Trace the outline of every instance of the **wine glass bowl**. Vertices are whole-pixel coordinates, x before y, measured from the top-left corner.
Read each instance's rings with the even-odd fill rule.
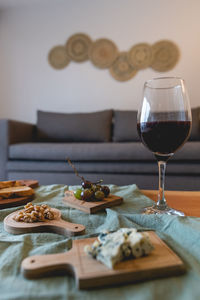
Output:
[[[184,81],[180,78],[174,77],[164,77],[160,78],[156,78],[148,81],[144,84],[143,99],[140,107],[138,111],[137,122],[137,129],[142,142],[155,156],[158,163],[159,171],[159,187],[158,200],[156,204],[149,208],[145,208],[144,213],[164,213],[176,215],[184,215],[183,213],[168,207],[164,195],[164,188],[166,163],[170,157],[172,157],[177,150],[186,142],[190,134],[192,124],[191,111],[189,100]]]

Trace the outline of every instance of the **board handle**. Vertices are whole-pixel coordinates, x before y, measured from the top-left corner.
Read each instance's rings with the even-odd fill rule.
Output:
[[[70,259],[70,255],[68,259],[68,252],[66,253],[51,254],[45,255],[37,255],[28,257],[23,260],[21,266],[21,272],[23,273],[24,277],[31,279],[37,278],[45,276],[49,276],[65,274],[74,275],[75,277],[75,267],[71,264]],[[73,250],[69,250],[70,253]]]
[[[50,223],[45,226],[48,226],[50,230],[51,228],[51,232],[57,233],[68,237],[70,236],[74,236],[84,234],[85,232],[85,226],[81,224],[72,223],[65,221],[61,219],[59,220],[54,220]]]

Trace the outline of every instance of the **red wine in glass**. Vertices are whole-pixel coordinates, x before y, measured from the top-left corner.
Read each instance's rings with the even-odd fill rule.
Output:
[[[139,135],[144,145],[151,151],[156,155],[162,155],[164,160],[167,160],[179,147],[183,145],[188,138],[190,133],[191,125],[191,121],[155,121],[153,122],[147,122],[137,123],[137,127]]]
[[[189,100],[184,81],[180,78],[172,77],[165,77],[161,78],[156,78],[148,81],[144,84],[143,99],[140,107],[138,111],[137,122],[137,129],[142,142],[149,150],[153,152],[158,163],[159,171],[159,185],[158,200],[156,204],[151,207],[144,208],[144,213],[149,214],[166,214],[183,216],[183,213],[172,208],[168,207],[164,194],[165,175],[166,163],[170,157],[172,157],[177,150],[186,142],[190,134],[192,124],[191,111]]]

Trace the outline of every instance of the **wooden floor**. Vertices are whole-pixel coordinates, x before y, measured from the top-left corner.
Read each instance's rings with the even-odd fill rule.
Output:
[[[165,197],[169,206],[175,209],[183,211],[187,216],[191,216],[200,217],[200,191],[165,191]],[[141,190],[143,194],[144,194],[150,198],[155,201],[157,201],[157,196],[158,192],[154,190]]]

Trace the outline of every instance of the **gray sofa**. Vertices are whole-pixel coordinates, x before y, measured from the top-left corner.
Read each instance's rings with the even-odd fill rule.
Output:
[[[71,185],[76,184],[80,184],[80,179],[76,176],[71,168],[66,161],[67,156],[73,161],[80,174],[89,180],[94,181],[102,178],[106,184],[110,183],[120,185],[125,185],[135,183],[141,188],[146,189],[156,189],[158,185],[158,171],[157,164],[153,155],[150,151],[143,146],[138,137],[136,127],[136,111],[116,111],[108,110],[100,112],[84,114],[58,114],[38,111],[37,124],[30,124],[22,122],[10,120],[0,120],[0,180],[21,179],[35,179],[39,180],[40,184],[50,184],[59,183]],[[193,126],[190,140],[181,148],[167,164],[166,188],[173,190],[200,190],[200,145],[199,108],[192,109],[193,121]]]

